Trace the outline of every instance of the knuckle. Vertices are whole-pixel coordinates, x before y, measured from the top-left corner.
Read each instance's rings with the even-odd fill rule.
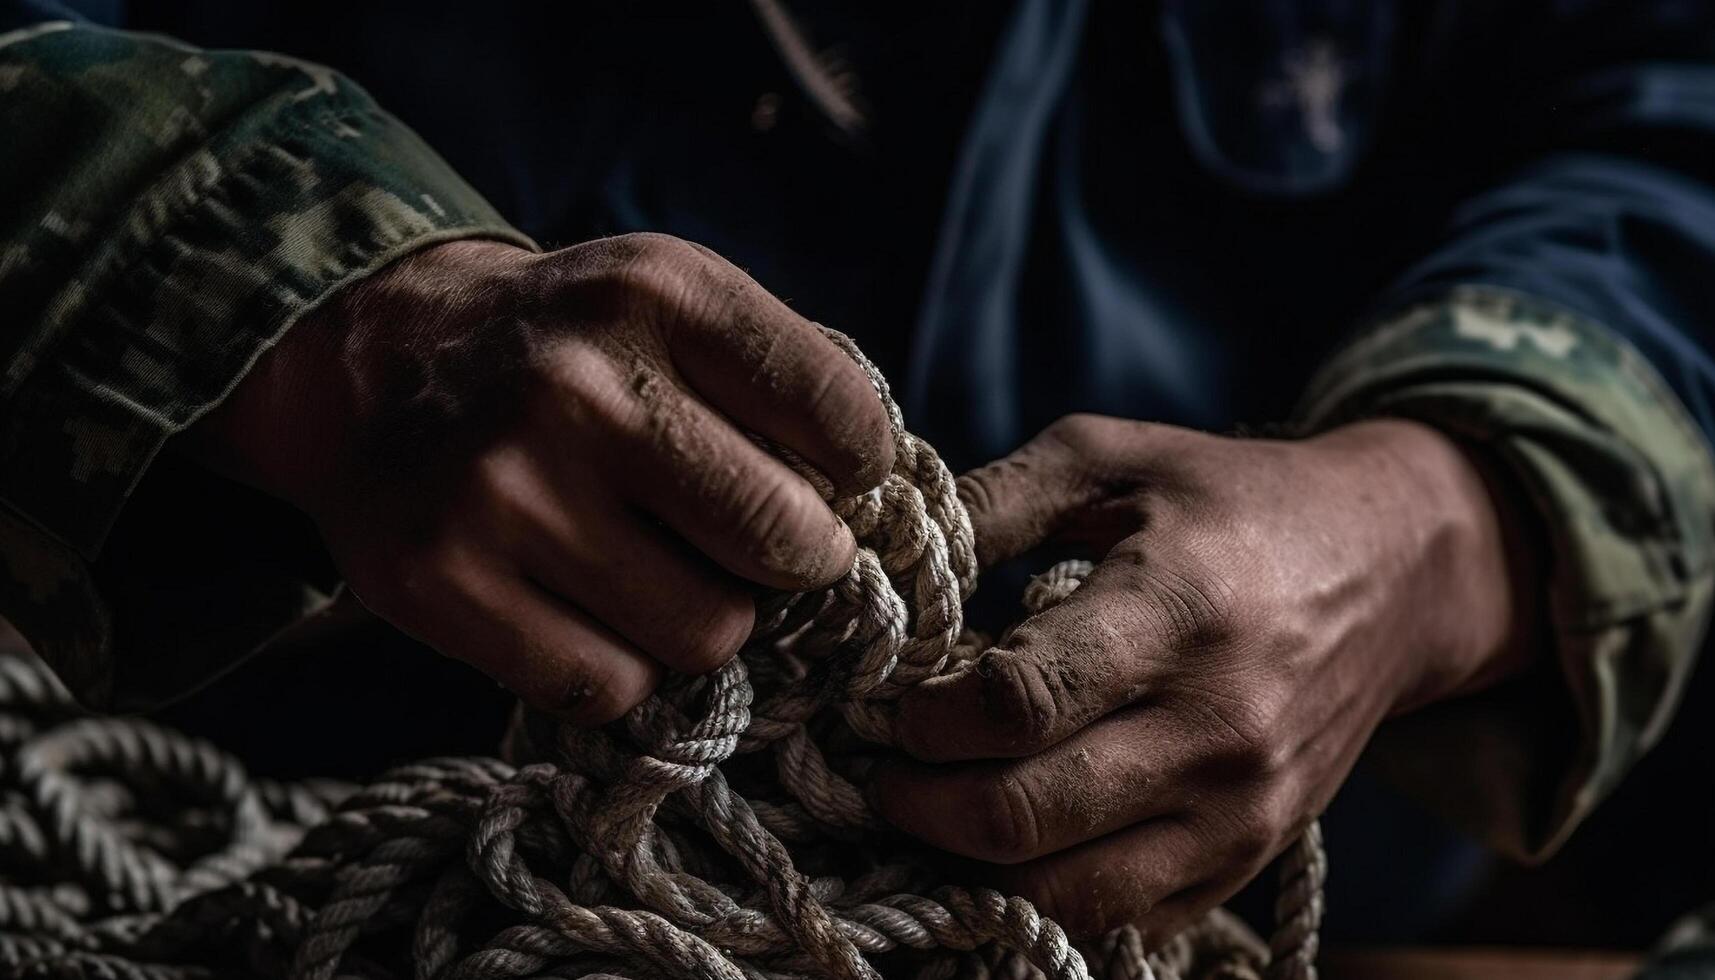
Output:
[[[619,281],[633,300],[644,299],[659,313],[675,313],[687,308],[704,277],[698,273],[709,260],[688,242],[668,235],[653,233],[636,233],[624,237],[623,253],[625,257],[618,269]]]
[[[684,638],[684,646],[675,654],[674,665],[684,671],[695,674],[713,672],[726,664],[740,651],[752,631],[755,615],[754,604],[746,599],[719,602],[700,617],[696,617],[691,627],[674,633]]]
[[[618,719],[648,696],[648,689],[634,690],[620,683],[612,670],[598,660],[579,658],[576,662],[564,664],[551,674],[534,672],[509,684],[520,698],[533,708],[554,714],[571,724],[582,727],[598,726]]]
[[[1015,890],[1037,907],[1040,913],[1056,922],[1069,932],[1077,934],[1084,903],[1075,884],[1067,881],[1064,875],[1051,868],[1032,868],[1008,883],[1010,890]]]
[[[782,473],[765,479],[748,491],[748,496],[739,503],[739,519],[736,525],[740,539],[748,545],[762,566],[772,571],[797,577],[807,575],[814,571],[817,556],[812,553],[815,546],[816,517],[790,474]]]
[[[809,394],[810,415],[833,436],[834,463],[842,472],[830,474],[838,486],[853,493],[866,491],[880,484],[893,467],[895,450],[891,423],[874,387],[855,365],[835,363],[834,369],[826,372],[818,379]]]
[[[970,511],[979,514],[988,514],[995,511],[997,502],[1001,499],[996,483],[1000,478],[999,469],[1007,464],[1005,460],[992,463],[960,475],[956,484],[959,498]]]
[[[1072,938],[1079,939],[1100,936],[1119,926],[1139,920],[1153,909],[1154,903],[1149,893],[1135,883],[1129,869],[1122,862],[1113,873],[1091,881],[1075,881],[1059,871],[1047,870],[1031,875],[1020,890],[1045,914],[1061,925]]]
[[[699,289],[719,260],[694,244],[668,234],[641,232],[600,239],[534,257],[505,294],[518,301],[513,307],[531,310],[558,319],[569,311],[583,322],[631,325],[652,320],[670,325],[699,296]]]
[[[1057,685],[1035,664],[1017,656],[1004,653],[989,655],[987,664],[978,664],[982,672],[981,695],[986,715],[1001,749],[1018,754],[1029,754],[1049,746],[1061,720],[1061,697],[1057,692]]]
[[[627,433],[641,427],[653,400],[649,396],[663,392],[666,382],[655,363],[645,356],[622,358],[596,344],[569,337],[547,348],[538,358],[520,395],[526,404],[528,430],[522,438],[538,442],[551,435],[557,441],[569,438],[578,440],[597,434]]]
[[[1079,458],[1103,455],[1114,443],[1122,430],[1148,424],[1121,420],[1092,413],[1072,413],[1056,419],[1042,433],[1042,438],[1049,443],[1057,444]]]
[[[685,264],[702,259],[702,255],[690,242],[672,235],[656,232],[634,232],[618,236],[613,240],[634,265],[664,265]]]
[[[700,422],[690,401],[672,381],[653,365],[635,365],[628,371],[629,377],[616,385],[623,391],[614,399],[616,403],[609,411],[609,418],[623,439],[642,446],[646,451],[683,469],[693,461],[711,453],[705,426]]]
[[[1194,557],[1182,554],[1174,556],[1168,548],[1157,545],[1126,557],[1137,564],[1153,601],[1149,604],[1155,615],[1158,634],[1166,637],[1173,648],[1182,650],[1205,649],[1226,645],[1242,634],[1239,603],[1231,583]]]
[[[1209,867],[1224,871],[1253,869],[1266,863],[1273,855],[1285,831],[1278,803],[1273,794],[1266,793],[1231,803],[1228,817],[1209,827],[1204,835]]]
[[[611,315],[622,306],[623,296],[619,286],[635,252],[635,247],[626,245],[623,238],[600,239],[537,255],[526,263],[510,283],[506,295],[514,309],[547,316],[569,307],[585,313],[603,313]]]
[[[1188,815],[1187,828],[1194,837],[1198,866],[1223,874],[1254,870],[1267,863],[1309,818],[1302,818],[1296,795],[1289,781],[1276,779],[1260,782],[1226,783]]]
[[[553,712],[568,723],[577,727],[598,727],[620,719],[644,699],[646,695],[624,698],[608,693],[598,693],[588,696],[560,702],[545,709]]]
[[[645,358],[619,360],[597,355],[579,364],[568,364],[546,395],[544,422],[550,426],[559,420],[562,430],[570,429],[570,439],[620,452],[641,454],[644,459],[666,464],[672,479],[689,480],[702,470],[695,464],[712,459],[715,453],[706,426],[691,400],[659,364]]]
[[[1076,902],[1058,919],[1071,937],[1090,939],[1104,935],[1119,927],[1141,921],[1153,911],[1155,904],[1144,896],[1124,895],[1099,901],[1088,899]]]
[[[464,498],[461,505],[477,512],[490,512],[500,509],[506,509],[529,497],[529,462],[522,448],[504,445],[482,452],[470,461]]]
[[[1216,866],[1231,867],[1245,865],[1266,851],[1273,836],[1268,804],[1263,799],[1254,797],[1231,804],[1230,818],[1211,829],[1205,844]]]
[[[1285,707],[1279,699],[1260,695],[1252,695],[1243,702],[1248,709],[1243,718],[1234,722],[1232,727],[1245,734],[1240,749],[1252,777],[1272,782],[1289,770],[1296,750],[1295,742],[1281,736]]]
[[[599,689],[574,688],[565,693],[550,689],[538,690],[530,689],[514,691],[526,705],[537,711],[554,715],[573,727],[593,728],[612,722],[623,716],[633,706]]]
[[[1247,734],[1236,739],[1229,747],[1228,754],[1232,761],[1232,767],[1251,779],[1268,776],[1277,771],[1279,754],[1269,744],[1265,736]]]
[[[1072,445],[1079,445],[1096,436],[1103,418],[1092,413],[1070,413],[1056,419],[1048,425],[1042,434],[1052,439]]]
[[[1135,487],[1138,453],[1119,451],[1129,442],[1135,442],[1139,431],[1147,429],[1149,424],[1084,413],[1075,413],[1057,419],[1010,458],[1020,466],[1049,475],[1067,491],[1078,490],[1084,495],[1110,497]]]
[[[365,607],[383,619],[409,632],[420,633],[448,615],[451,610],[468,608],[468,599],[477,589],[462,538],[443,532],[437,540],[409,554],[389,553],[342,563],[342,570],[349,585]]]
[[[1294,750],[1291,740],[1279,737],[1284,710],[1278,699],[1255,690],[1235,694],[1224,689],[1202,688],[1193,692],[1196,709],[1208,722],[1206,729],[1214,743],[1209,759],[1223,779],[1243,781],[1247,785],[1271,781],[1288,769]]]
[[[1021,780],[1011,776],[1001,776],[986,783],[979,791],[972,844],[973,857],[997,864],[1016,864],[1037,856],[1041,846],[1040,821],[1029,792]]]

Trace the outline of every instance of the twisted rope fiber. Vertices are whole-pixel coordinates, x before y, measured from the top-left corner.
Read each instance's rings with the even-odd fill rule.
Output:
[[[1158,980],[1314,980],[1326,863],[1316,825],[1282,856],[1276,931],[1267,945],[1221,909],[1151,950],[1131,926],[1077,947],[1027,900],[941,881],[932,855],[881,826],[858,787],[868,744],[893,745],[894,702],[922,680],[967,668],[989,644],[962,624],[962,604],[976,584],[971,526],[950,474],[931,449],[906,431],[883,379],[844,336],[829,334],[867,370],[893,419],[898,461],[880,489],[832,504],[861,544],[852,572],[827,590],[765,600],[753,636],[739,657],[706,678],[675,677],[619,723],[591,732],[520,712],[499,758],[430,759],[390,771],[362,789],[332,782],[281,784],[250,778],[238,762],[209,744],[133,719],[86,719],[43,665],[22,655],[0,658],[0,975],[89,980],[195,980],[242,976],[320,980],[341,977],[488,980],[527,978],[754,980],[879,977]],[[1074,561],[1054,567],[1026,589],[1026,610],[1041,610],[1075,590],[1090,566]]]

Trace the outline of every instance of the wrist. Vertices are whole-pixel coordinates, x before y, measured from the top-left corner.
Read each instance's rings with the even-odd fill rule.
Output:
[[[1356,476],[1381,487],[1389,520],[1386,549],[1395,556],[1402,574],[1388,577],[1405,659],[1391,713],[1400,714],[1442,699],[1475,692],[1525,668],[1536,650],[1540,577],[1528,508],[1519,491],[1486,456],[1425,424],[1403,419],[1375,419],[1334,429],[1314,440],[1353,455]]]
[[[321,484],[334,456],[331,419],[344,409],[341,387],[328,369],[338,361],[338,346],[326,321],[330,303],[301,317],[275,345],[260,356],[238,385],[214,408],[174,440],[179,451],[216,472],[305,509],[315,487]],[[323,380],[320,391],[312,390],[311,379],[319,375]]]

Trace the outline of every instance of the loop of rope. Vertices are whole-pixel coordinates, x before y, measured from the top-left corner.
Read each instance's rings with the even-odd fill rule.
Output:
[[[950,474],[931,449],[906,431],[882,378],[847,338],[828,332],[869,373],[895,425],[897,462],[882,486],[860,497],[830,501],[861,546],[852,571],[828,590],[762,601],[754,634],[739,657],[706,678],[674,677],[620,723],[590,732],[519,714],[500,759],[430,759],[393,770],[362,789],[329,782],[282,784],[250,779],[238,762],[209,744],[136,720],[85,718],[41,664],[21,656],[0,657],[0,961],[9,976],[174,980],[233,975],[314,980],[349,977],[479,980],[521,977],[870,980],[879,976],[1147,980],[1205,977],[1314,980],[1326,861],[1315,824],[1282,857],[1276,931],[1267,945],[1219,908],[1179,935],[1151,945],[1131,926],[1079,946],[1023,898],[946,884],[929,852],[884,829],[860,790],[863,743],[893,744],[893,703],[916,683],[967,668],[987,645],[963,626],[962,606],[977,581],[971,526]],[[1023,598],[1027,612],[1041,611],[1077,589],[1090,565],[1068,561],[1032,581]]]

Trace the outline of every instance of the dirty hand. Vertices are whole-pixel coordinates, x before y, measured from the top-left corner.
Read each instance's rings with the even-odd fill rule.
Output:
[[[1380,721],[1390,715],[1491,682],[1529,657],[1532,572],[1508,564],[1506,503],[1459,448],[1431,429],[1409,421],[1366,421],[1302,441],[1230,439],[1164,426],[1086,416],[1063,419],[1016,453],[960,480],[985,564],[1016,556],[1045,543],[1080,546],[1101,560],[1079,590],[1026,622],[967,672],[929,682],[905,695],[898,726],[906,754],[881,766],[872,790],[883,816],[919,839],[977,861],[976,871],[1002,888],[1033,899],[1075,933],[1095,933],[1129,921],[1165,937],[1236,891],[1299,834],[1332,797]]]
[[[192,453],[297,505],[314,518],[350,588],[375,612],[436,648],[485,670],[533,705],[585,724],[612,720],[648,696],[664,668],[706,672],[729,660],[752,629],[754,586],[799,590],[828,584],[848,570],[856,550],[851,535],[808,482],[744,434],[753,431],[795,451],[847,495],[877,485],[892,465],[892,437],[881,401],[860,369],[814,327],[714,253],[666,235],[628,235],[541,255],[496,242],[460,241],[425,249],[347,290],[295,328],[189,439]]]

